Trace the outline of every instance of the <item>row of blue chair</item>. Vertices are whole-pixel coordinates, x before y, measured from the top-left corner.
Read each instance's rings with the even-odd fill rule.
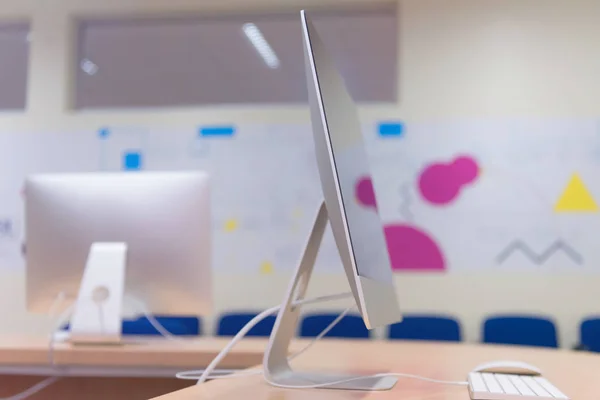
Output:
[[[197,336],[203,333],[201,320],[196,317],[192,317],[180,316],[176,317],[166,316],[153,316],[170,334],[178,336]],[[122,335],[148,336],[158,336],[162,334],[153,327],[149,320],[145,317],[141,317],[133,320],[123,320],[122,325]],[[61,328],[67,331],[71,325],[67,324]]]
[[[485,320],[483,327],[483,333],[482,342],[487,343],[545,347],[557,348],[559,344],[557,330],[554,323],[546,318],[529,316],[507,315],[491,317]],[[426,315],[407,315],[401,323],[391,325],[388,330],[387,339],[451,341],[460,341],[462,337],[460,323],[452,317]],[[360,317],[356,315],[347,315],[330,331],[324,336],[343,338],[369,338],[369,333]],[[600,318],[591,318],[583,321],[580,328],[581,342],[576,348],[592,351],[600,352]],[[300,323],[299,337],[316,337],[339,315],[335,314],[318,314],[305,316]],[[223,315],[218,322],[217,336],[233,336],[249,321],[254,317],[254,313],[237,313]],[[249,332],[248,336],[269,336],[276,318],[272,316],[262,321]]]
[[[487,319],[483,325],[483,342],[487,343],[520,345],[546,347],[558,347],[558,334],[554,323],[546,318],[526,316],[495,316]],[[391,325],[386,336],[390,339],[450,341],[460,341],[462,337],[460,323],[452,317],[429,315],[406,315],[401,323]],[[154,317],[173,335],[197,336],[203,333],[201,320],[195,317],[177,317],[158,316]],[[370,335],[359,315],[347,315],[324,336],[329,337],[363,339],[368,339]],[[600,352],[600,318],[591,318],[582,322],[580,329],[581,343],[575,347],[584,350]],[[233,336],[257,314],[247,311],[246,313],[228,313],[219,318],[216,332],[217,336]],[[302,337],[314,337],[319,335],[339,314],[312,314],[302,318],[298,335]],[[161,335],[144,316],[135,320],[123,321],[123,335]],[[263,320],[250,330],[247,336],[254,337],[266,337],[270,335],[275,321],[275,316],[270,316]]]
[[[461,336],[459,323],[453,319],[445,317],[417,316],[406,316],[402,323],[391,325],[388,337],[398,339],[415,339],[428,340],[459,341]],[[327,333],[325,337],[349,338],[354,339],[368,339],[370,334],[361,317],[357,315],[347,315]],[[337,318],[339,314],[315,314],[306,316],[300,321],[299,337],[316,337],[330,324]],[[233,336],[257,314],[251,313],[236,313],[222,316],[219,320],[216,335],[221,336]],[[247,336],[256,337],[265,337],[270,335],[275,321],[275,316],[270,316],[260,322],[248,332]]]

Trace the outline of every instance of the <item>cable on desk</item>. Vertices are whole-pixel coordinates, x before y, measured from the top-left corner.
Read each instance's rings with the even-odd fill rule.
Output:
[[[434,379],[422,376],[411,374],[389,372],[391,373],[381,373],[355,377],[334,381],[316,384],[300,385],[294,385],[280,384],[271,381],[265,376],[266,381],[273,386],[281,388],[296,389],[325,388],[332,386],[349,382],[371,378],[395,377],[415,379],[438,384],[467,386],[469,382],[463,381],[451,381]]]
[[[29,397],[37,393],[61,379],[61,377],[57,376],[53,376],[43,380],[20,393],[9,397],[0,398],[0,400],[24,400]]]
[[[152,315],[144,302],[132,295],[125,295],[125,297],[134,303],[142,314],[144,315],[151,325],[159,334],[165,338],[170,340],[187,341],[189,342],[192,339],[188,338],[182,338],[175,335],[170,332]]]
[[[50,366],[55,367],[54,353],[56,338],[56,334],[61,331],[62,326],[67,322],[71,316],[75,306],[73,303],[61,313],[55,320],[56,321],[50,334],[48,346],[48,362]],[[169,332],[149,311],[144,302],[128,294],[127,297],[135,303],[141,312],[148,320],[153,327],[164,337],[170,340],[185,341],[189,342],[195,340],[188,338],[181,338]],[[0,398],[0,400],[24,400],[51,385],[62,378],[57,374],[43,380],[20,393],[6,398]],[[217,370],[213,367],[208,374],[205,374],[205,378],[214,379],[229,378],[262,374],[262,369],[246,370]],[[291,356],[290,360],[298,356],[306,351],[330,330],[349,312],[351,308],[349,308],[331,323],[320,335],[315,338],[306,346],[298,352]],[[317,297],[296,302],[294,306],[309,304],[330,300],[334,300],[349,297],[351,293],[343,293],[337,295]],[[60,292],[50,306],[48,314],[53,317],[66,298],[64,292]],[[189,379],[198,380],[198,375],[203,373],[207,370],[201,371],[188,371],[177,374],[178,378],[183,379]],[[267,316],[278,311],[280,306],[271,308],[269,313],[263,312],[264,316],[261,318],[256,318],[256,322],[248,328],[248,330],[261,320]],[[61,372],[57,367],[56,372]]]
[[[216,367],[231,350],[254,326],[267,317],[279,311],[282,305],[277,305],[279,306],[272,307],[262,312],[249,321],[231,340],[211,362],[201,375],[196,384],[199,385],[205,382]],[[302,305],[336,300],[350,297],[352,294],[348,292],[338,294],[323,296],[309,299],[305,299],[294,302],[292,306],[296,307]]]
[[[54,348],[56,336],[58,332],[60,332],[63,325],[68,322],[72,314],[75,305],[71,305],[62,312],[56,320],[54,327],[51,332],[49,340],[48,357],[48,361],[51,366],[55,366],[54,359]]]
[[[349,307],[337,317],[317,336],[310,341],[307,345],[297,352],[288,357],[288,361],[291,361],[305,352],[309,349],[319,340],[323,337],[349,313],[356,306],[355,304]],[[257,368],[253,369],[249,369],[240,371],[232,371],[235,372],[228,375],[209,376],[211,377],[208,379],[220,379],[242,377],[246,376],[259,375],[263,373],[262,368]],[[204,371],[205,370],[191,370],[177,373],[175,378],[187,380],[199,380]],[[219,372],[224,370],[215,370]]]
[[[0,398],[0,400],[23,400],[37,393],[61,379],[60,375],[54,375],[41,381],[22,392],[9,397]],[[54,349],[55,335],[70,316],[73,306],[70,306],[54,320],[56,321],[49,338],[48,359],[50,365],[54,367]],[[53,317],[66,297],[64,292],[60,291],[52,303],[49,309],[48,314]]]
[[[412,374],[391,372],[393,373],[382,373],[365,376],[356,377],[335,381],[315,384],[303,385],[289,385],[279,384],[270,380],[264,375],[264,380],[275,387],[296,389],[323,388],[340,384],[368,378],[375,378],[392,376],[403,378],[415,379],[438,384],[456,385],[465,386],[469,383],[465,381],[458,381],[440,380]],[[242,328],[221,351],[209,365],[200,375],[196,384],[199,385],[203,383],[208,379],[212,379],[210,375],[221,361],[231,350],[254,326],[267,317],[279,311],[281,306],[277,306],[268,309],[257,315]],[[290,360],[300,355],[310,348],[315,343],[329,332],[353,307],[349,307],[339,316],[304,348],[300,351],[289,358]],[[337,295],[329,296],[299,301],[293,305],[299,305],[342,298],[348,295],[345,293]],[[240,377],[261,374],[263,371],[255,369],[243,371],[230,375],[215,377],[219,379]],[[181,379],[193,379],[201,371],[186,371],[177,374],[176,376]]]

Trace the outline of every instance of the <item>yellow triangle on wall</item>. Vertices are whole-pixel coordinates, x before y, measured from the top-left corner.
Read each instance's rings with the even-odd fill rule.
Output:
[[[556,204],[554,208],[554,212],[598,212],[599,210],[598,206],[582,180],[578,174],[573,174],[567,186]]]

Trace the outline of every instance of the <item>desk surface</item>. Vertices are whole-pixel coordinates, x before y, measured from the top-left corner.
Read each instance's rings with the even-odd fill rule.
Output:
[[[83,346],[64,343],[55,343],[53,359],[56,366],[112,367],[127,368],[146,367],[159,368],[199,368],[207,365],[229,341],[229,339],[211,338],[202,338],[177,340],[137,338],[126,338],[126,344],[111,346],[104,345],[92,346],[87,345]],[[37,367],[49,366],[49,342],[47,338],[39,337],[0,337],[0,366],[4,368]],[[234,348],[231,354],[224,359],[220,368],[227,369],[245,368],[261,363],[264,350],[267,343],[267,339],[246,339]]]
[[[384,372],[402,372],[445,380],[466,380],[467,373],[482,362],[498,360],[517,360],[527,362],[541,368],[544,376],[573,400],[596,400],[600,393],[600,355],[558,350],[480,345],[382,341],[348,342],[324,339],[306,353],[294,360],[293,366],[298,369],[370,374]],[[158,400],[204,400],[208,399],[235,400],[249,397],[255,400],[346,400],[390,399],[415,400],[469,400],[468,389],[464,386],[441,385],[412,379],[401,378],[392,390],[385,392],[358,392],[323,389],[300,390],[273,388],[263,381],[261,376],[214,380],[199,386],[193,386],[155,399]]]
[[[147,399],[192,385],[192,381],[181,381],[174,378],[176,372],[205,367],[229,341],[229,339],[208,338],[198,338],[174,341],[161,338],[152,339],[127,337],[126,341],[134,340],[136,342],[114,346],[76,346],[64,343],[55,344],[54,366],[49,365],[49,340],[43,337],[6,337],[0,337],[0,399],[9,397],[24,390],[41,381],[44,377],[56,374],[58,366],[64,377],[32,398],[36,399],[135,400]],[[220,368],[243,369],[261,363],[267,339],[251,339],[241,342],[224,361]]]

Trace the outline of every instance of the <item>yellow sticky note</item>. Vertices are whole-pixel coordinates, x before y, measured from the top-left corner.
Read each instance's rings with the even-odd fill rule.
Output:
[[[573,174],[567,186],[555,206],[555,212],[598,212],[598,206],[591,194],[578,174]]]
[[[265,261],[261,263],[260,268],[260,273],[265,275],[272,274],[273,272],[273,265],[272,263],[268,261]]]
[[[229,219],[225,222],[224,227],[224,231],[229,233],[235,231],[238,227],[238,221],[235,219]]]

